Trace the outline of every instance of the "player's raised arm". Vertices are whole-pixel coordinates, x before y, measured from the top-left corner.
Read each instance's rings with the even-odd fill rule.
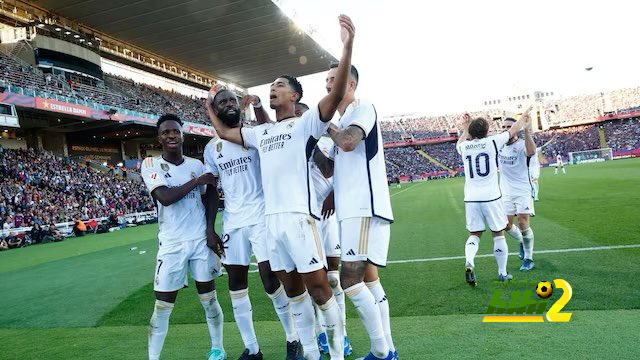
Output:
[[[209,118],[219,137],[221,138],[240,145],[243,145],[243,140],[241,134],[240,127],[231,127],[227,125],[217,116],[218,110],[214,102],[216,99],[216,94],[223,90],[221,85],[215,84],[210,88],[208,97],[205,101],[205,105]]]
[[[337,146],[342,150],[346,152],[353,151],[361,140],[363,139],[365,135],[363,129],[357,126],[351,125],[344,129],[338,128],[335,124],[331,123],[327,131],[330,136]]]
[[[535,142],[533,138],[533,131],[532,122],[528,121],[527,125],[526,125],[524,130],[525,132],[524,138],[525,142],[525,152],[528,157],[530,157],[536,155],[536,146]]]
[[[245,95],[242,99],[240,103],[240,109],[247,109],[252,104],[255,113],[258,124],[262,124],[272,122],[267,112],[263,106],[259,97],[255,95]]]
[[[529,114],[533,108],[533,105],[530,105],[521,115],[519,119],[514,123],[508,131],[510,135],[510,138],[512,138],[526,125],[528,125],[531,120]]]
[[[458,145],[467,140],[468,140],[468,130],[471,119],[470,115],[466,113],[463,116],[463,123],[462,121],[463,127],[462,133],[459,137],[457,144]]]
[[[330,121],[335,113],[346,92],[346,87],[350,71],[354,36],[355,36],[355,28],[350,18],[345,15],[340,15],[339,20],[341,31],[341,39],[343,43],[343,49],[336,76],[334,85],[331,90],[332,91],[319,102],[318,106],[320,114],[320,119],[324,122]]]

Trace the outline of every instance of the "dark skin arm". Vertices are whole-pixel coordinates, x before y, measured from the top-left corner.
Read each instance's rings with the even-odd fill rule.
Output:
[[[318,147],[317,145],[316,145],[313,157],[313,160],[318,167],[325,178],[329,178],[333,176],[334,161],[326,157]]]
[[[212,183],[216,180],[213,175],[209,173],[205,173],[199,177],[191,180],[180,186],[171,189],[165,186],[162,186],[155,189],[151,192],[152,197],[164,206],[169,206],[177,202],[183,198],[197,186]]]
[[[217,215],[219,203],[219,195],[216,184],[208,184],[205,196],[205,203],[207,227],[206,233],[207,237],[207,246],[219,256],[224,255],[224,249],[222,241],[218,234],[215,231],[215,223]]]
[[[254,110],[258,124],[262,124],[271,122],[268,114],[263,105],[256,108],[255,105],[260,104],[261,102],[259,97],[255,95],[247,95],[242,98],[240,105],[240,109],[246,109],[250,105],[252,105]]]

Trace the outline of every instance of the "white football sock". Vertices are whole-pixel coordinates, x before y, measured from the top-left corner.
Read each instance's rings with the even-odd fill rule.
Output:
[[[345,336],[347,336],[346,323],[346,313],[345,296],[344,291],[341,286],[339,274],[339,271],[328,271],[327,275],[328,277],[329,284],[333,292],[333,294],[341,310],[344,327],[343,331]]]
[[[289,300],[284,289],[281,284],[280,287],[272,294],[267,294],[272,301],[275,310],[279,318],[285,332],[286,336],[286,341],[289,342],[297,341],[299,339],[294,324],[290,309],[290,305]]]
[[[513,224],[512,224],[510,229],[508,230],[507,231],[508,234],[514,238],[520,242],[518,243],[523,243],[523,235],[518,227]]]
[[[320,310],[318,305],[314,302],[313,303],[315,315],[315,334],[318,335],[323,332],[322,323],[322,318],[321,320],[322,315],[321,310]]]
[[[507,275],[507,270],[508,248],[507,243],[504,236],[498,236],[494,238],[494,256],[496,260],[498,267],[498,273],[501,275]]]
[[[157,360],[159,359],[168,330],[169,318],[174,307],[175,304],[159,300],[155,300],[154,311],[150,320],[149,328],[148,349],[149,360]]]
[[[289,299],[291,305],[291,309],[295,325],[302,345],[304,350],[304,354],[307,359],[316,359],[320,358],[320,355],[316,340],[315,331],[315,321],[314,310],[311,298],[306,290],[303,294]]]
[[[229,291],[231,299],[234,317],[239,331],[244,344],[245,348],[249,350],[249,355],[257,354],[260,348],[256,336],[252,316],[252,307],[248,293],[248,288],[236,291]]]
[[[539,185],[537,181],[534,184],[534,199],[538,200],[539,190]]]
[[[562,167],[562,170],[563,174],[566,174],[566,171],[564,167]]]
[[[395,352],[395,347],[392,338],[391,333],[389,303],[383,288],[381,284],[379,279],[372,282],[366,283],[366,285],[369,289],[373,295],[377,303],[380,310],[383,329],[385,335],[386,341],[390,349],[390,351]]]
[[[202,294],[198,294],[198,296],[205,312],[206,320],[211,339],[212,349],[217,349],[224,350],[223,343],[223,330],[224,316],[216,295],[216,289],[211,292]]]
[[[466,262],[470,264],[472,265],[470,266],[475,266],[474,261],[476,255],[478,251],[479,247],[480,238],[479,237],[474,235],[470,235],[466,243],[465,248],[465,254]]]
[[[527,259],[533,260],[534,235],[534,234],[531,228],[530,227],[522,231],[523,235],[524,258]]]
[[[379,307],[376,303],[374,296],[364,283],[363,281],[344,290],[353,303],[366,330],[370,338],[371,344],[371,352],[376,356],[380,358],[386,358],[389,352],[389,347],[387,343],[382,324]]]
[[[556,166],[554,173],[554,175],[558,173],[558,169]]]
[[[335,359],[340,360],[344,359],[344,352],[343,348],[344,342],[344,337],[341,310],[334,297],[332,296],[324,305],[318,305],[320,316],[322,323],[322,330],[326,333],[329,346],[330,355],[332,360]]]

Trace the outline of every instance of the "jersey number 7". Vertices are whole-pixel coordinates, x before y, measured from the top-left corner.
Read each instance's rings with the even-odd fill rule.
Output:
[[[469,176],[472,180],[474,178],[474,174],[480,177],[484,177],[488,175],[490,171],[489,162],[489,155],[486,153],[480,153],[475,157],[475,161],[472,161],[472,156],[467,154],[466,159],[468,162]],[[482,169],[481,163],[482,163],[481,159],[484,159],[484,172]],[[475,169],[474,165],[475,162]]]

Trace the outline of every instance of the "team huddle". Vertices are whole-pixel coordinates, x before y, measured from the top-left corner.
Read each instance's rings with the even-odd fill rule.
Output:
[[[386,265],[393,214],[391,208],[381,132],[374,105],[354,97],[360,76],[351,61],[355,29],[349,17],[339,16],[343,49],[340,61],[330,67],[326,80],[327,95],[314,107],[300,103],[303,93],[302,86],[294,76],[282,75],[271,84],[269,105],[277,117],[272,122],[257,95],[246,95],[240,103],[234,93],[217,85],[211,88],[205,106],[217,134],[204,149],[205,163],[182,155],[182,121],[173,114],[164,115],[157,121],[158,139],[163,149],[163,156],[145,159],[141,174],[158,207],[159,241],[154,286],[156,301],[150,323],[148,346],[150,360],[159,360],[178,290],[186,286],[188,269],[195,282],[211,338],[211,349],[207,355],[209,360],[227,359],[223,343],[223,312],[218,302],[214,279],[221,275],[221,266],[226,270],[234,318],[245,348],[239,359],[264,359],[254,328],[248,286],[249,266],[254,255],[263,286],[283,327],[287,360],[319,360],[324,352],[334,359],[343,359],[353,351],[346,332],[345,296],[352,301],[370,339],[370,350],[363,360],[399,359],[390,330],[389,305],[376,268]],[[534,236],[529,224],[539,174],[531,174],[529,169],[539,150],[533,140],[528,108],[518,119],[508,118],[503,123],[504,132],[488,137],[489,123],[484,119],[463,118],[464,129],[456,148],[464,160],[465,182],[464,193],[466,224],[469,235],[465,247],[465,278],[470,287],[477,286],[474,261],[486,223],[492,233],[499,281],[513,279],[507,271],[508,248],[504,230],[519,241],[522,272],[533,269]],[[249,128],[241,123],[241,110],[251,105],[260,124]],[[214,228],[219,202],[218,186],[223,190],[225,198],[221,235]],[[339,122],[331,122],[336,112],[340,114]],[[524,128],[524,140],[517,136]]]
[[[300,103],[304,91],[296,78],[284,74],[271,83],[269,105],[276,112],[276,121],[271,121],[257,96],[246,95],[240,104],[234,92],[213,86],[205,105],[217,135],[205,148],[205,164],[182,155],[182,121],[174,115],[163,115],[158,122],[158,139],[163,149],[163,156],[144,160],[141,174],[151,194],[158,203],[159,243],[154,288],[156,299],[149,332],[149,360],[159,359],[177,293],[186,283],[187,268],[195,281],[211,337],[211,349],[207,355],[209,360],[226,359],[222,333],[223,314],[217,299],[214,283],[224,265],[227,274],[234,317],[245,347],[239,359],[263,359],[263,354],[254,330],[247,280],[251,256],[255,256],[263,285],[283,326],[286,343],[286,359],[321,359],[321,352],[330,354],[331,359],[342,359],[353,352],[346,333],[345,294],[353,302],[371,341],[370,351],[363,359],[398,359],[391,335],[388,302],[377,273],[377,267],[386,265],[392,214],[386,175],[382,138],[373,104],[354,99],[359,75],[351,60],[355,29],[349,17],[339,16],[343,51],[339,63],[332,65],[327,75],[326,85],[327,95],[313,108]],[[261,125],[244,128],[240,120],[241,107],[252,105]],[[226,195],[221,237],[214,229],[219,200],[218,185]],[[336,111],[341,115],[337,125],[331,122]]]

